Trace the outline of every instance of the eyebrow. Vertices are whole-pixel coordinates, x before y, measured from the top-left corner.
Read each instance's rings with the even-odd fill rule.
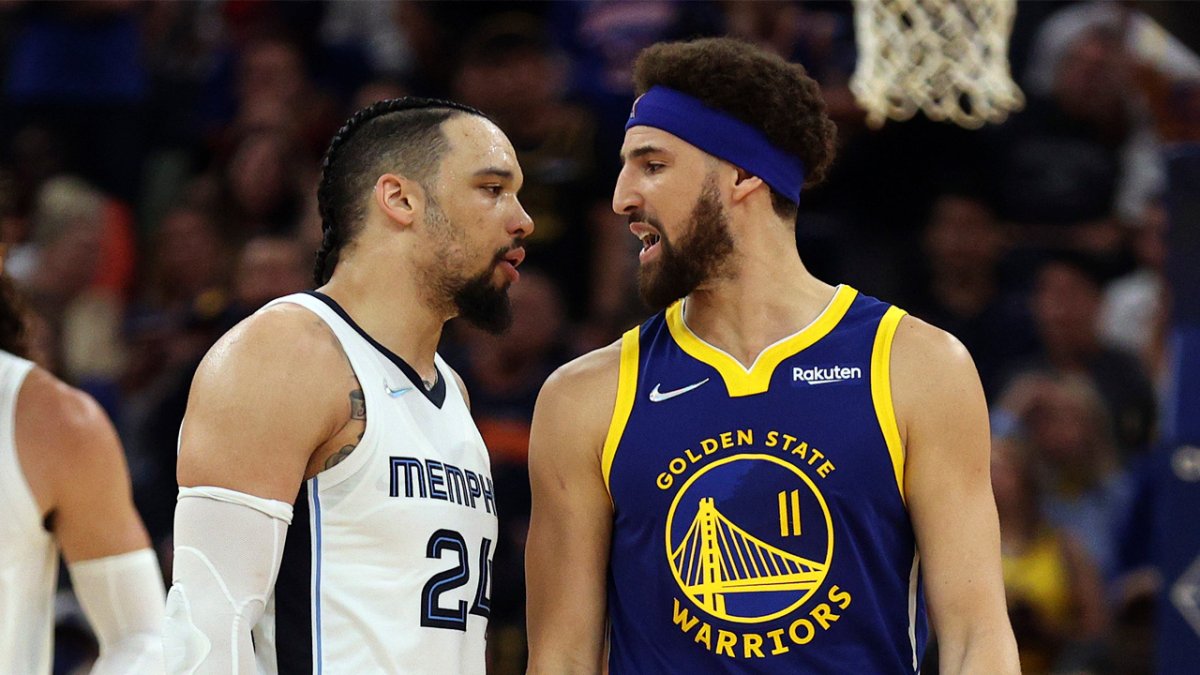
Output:
[[[646,144],[638,147],[630,151],[627,155],[619,154],[623,166],[628,160],[635,159],[651,154],[661,152],[665,152],[664,148],[650,144]]]
[[[502,178],[511,180],[514,176],[513,171],[507,169],[496,167],[489,167],[476,171],[473,175],[477,177],[482,176],[496,176]]]

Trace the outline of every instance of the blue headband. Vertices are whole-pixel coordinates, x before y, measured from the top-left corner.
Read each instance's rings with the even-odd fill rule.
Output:
[[[712,109],[697,99],[678,91],[662,86],[654,86],[635,101],[625,129],[637,126],[649,126],[668,132],[707,153],[727,161],[760,178],[773,189],[798,205],[805,170],[800,159],[774,146],[760,130],[725,113]]]

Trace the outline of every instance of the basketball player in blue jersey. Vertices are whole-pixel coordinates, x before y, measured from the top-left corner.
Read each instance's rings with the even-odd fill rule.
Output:
[[[88,395],[67,385],[29,360],[24,311],[8,280],[0,272],[0,514],[0,674],[49,675],[54,665],[52,645],[60,549],[81,606],[99,641],[100,654],[91,671],[93,675],[151,675],[163,672],[162,626],[164,593],[160,568],[134,504],[124,454],[114,428],[98,404]]]
[[[749,45],[724,38],[652,46],[641,54],[634,71],[639,97],[628,120],[613,204],[642,242],[639,289],[646,302],[664,310],[611,345],[563,366],[544,386],[534,415],[530,453],[533,508],[527,552],[530,673],[600,673],[649,673],[897,673],[918,671],[926,639],[926,605],[937,635],[943,673],[1016,673],[1019,667],[1002,589],[997,516],[990,488],[988,419],[981,387],[968,353],[953,337],[849,287],[828,285],[809,274],[796,251],[794,229],[802,184],[819,181],[830,160],[835,137],[816,84],[798,67]]]
[[[458,315],[488,329],[501,330],[509,321],[507,291],[525,254],[521,243],[534,227],[516,197],[523,178],[513,147],[502,131],[476,110],[450,102],[408,98],[379,102],[355,114],[335,136],[326,155],[318,197],[325,235],[316,265],[317,290],[276,299],[232,330],[207,355],[194,378],[180,440],[173,585],[168,595],[165,637],[169,672],[194,674],[303,673],[482,673],[485,669],[485,636],[490,607],[490,572],[497,531],[496,504],[487,451],[470,417],[465,391],[435,350],[445,321]]]

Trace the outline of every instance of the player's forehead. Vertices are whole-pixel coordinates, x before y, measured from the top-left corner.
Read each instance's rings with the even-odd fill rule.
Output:
[[[620,152],[620,158],[623,163],[636,158],[656,153],[664,153],[676,155],[683,155],[703,152],[682,139],[666,131],[655,127],[645,126],[635,126],[627,129]]]
[[[509,175],[519,182],[522,176],[515,149],[506,135],[491,121],[474,114],[460,114],[446,121],[441,128],[451,147],[443,159],[442,172],[447,175],[471,175],[484,171],[494,170],[499,173]]]

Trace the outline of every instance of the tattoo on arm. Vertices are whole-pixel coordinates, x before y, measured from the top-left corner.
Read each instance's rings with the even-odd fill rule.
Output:
[[[349,395],[352,420],[366,420],[365,397],[361,389],[354,389]],[[345,460],[354,450],[358,444],[347,444],[342,447],[325,461],[324,468],[329,469]],[[358,434],[358,441],[361,442],[366,429]]]
[[[350,456],[350,455],[357,446],[352,444],[344,446],[325,461],[324,468],[329,469],[337,465]]]

